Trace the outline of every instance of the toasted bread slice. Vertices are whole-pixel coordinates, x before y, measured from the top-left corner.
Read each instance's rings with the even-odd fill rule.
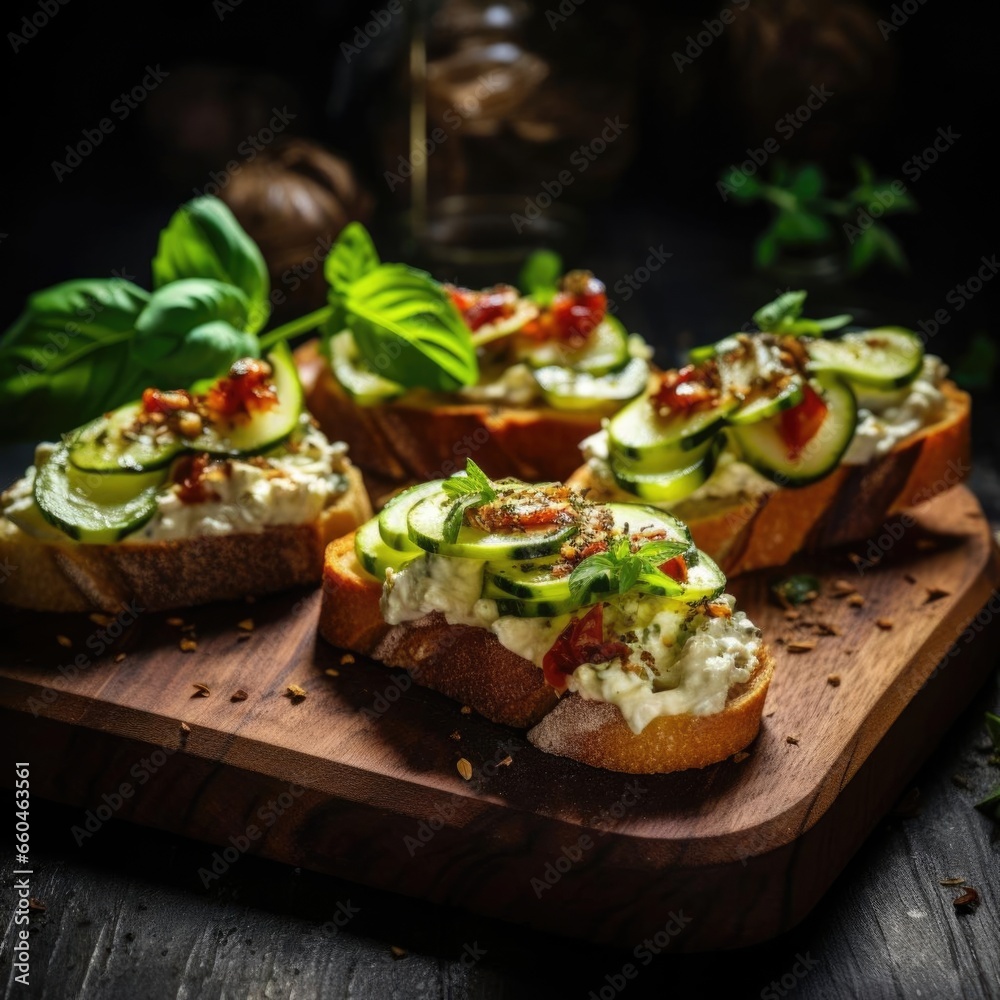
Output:
[[[532,727],[527,738],[541,749],[598,767],[635,773],[658,773],[703,766],[720,761],[749,744],[756,736],[773,667],[771,656],[762,646],[758,666],[748,683],[731,692],[724,711],[710,716],[681,715],[654,719],[639,735],[632,733],[616,706],[567,694],[560,699],[534,664],[504,647],[491,631],[473,626],[451,626],[437,612],[413,622],[390,626],[383,621],[379,607],[382,585],[358,566],[352,536],[346,536],[329,545],[325,561],[319,631],[332,644],[409,671],[415,681],[468,705],[494,722],[521,728]]]
[[[563,411],[547,408],[519,408],[479,403],[457,404],[445,397],[414,391],[404,399],[372,407],[358,406],[342,389],[319,350],[318,341],[307,342],[294,353],[308,406],[323,430],[347,442],[352,459],[363,471],[366,483],[376,502],[407,484],[448,476],[464,467],[469,456],[495,479],[513,476],[528,481],[565,479],[578,465],[578,442],[599,429],[603,413],[595,411]]]
[[[349,488],[312,523],[267,526],[262,532],[199,536],[185,539],[142,543],[86,544],[43,541],[30,536],[4,517],[0,517],[0,564],[8,569],[6,580],[0,586],[0,602],[39,612],[115,611],[128,601],[145,610],[160,610],[274,592],[297,585],[320,582],[326,544],[352,530],[371,516],[371,506],[358,470],[348,466]]]
[[[948,380],[942,384],[947,409],[940,420],[905,439],[885,455],[861,466],[840,465],[828,476],[806,487],[794,489],[769,486],[760,492],[700,501],[683,501],[670,509],[690,527],[695,544],[714,558],[729,577],[758,568],[784,565],[793,555],[877,537],[891,516],[928,500],[965,479],[970,469],[971,442],[970,421],[971,398]],[[637,500],[585,464],[570,477],[567,484],[586,491],[593,500]]]
[[[575,694],[568,695],[528,733],[529,742],[546,752],[571,758],[596,767],[633,773],[651,773],[705,767],[731,756],[751,743],[759,731],[766,694],[773,674],[774,662],[769,650],[762,646],[756,669],[747,683],[731,691],[724,711],[711,715],[680,714],[655,717],[639,734],[633,733],[616,707],[609,703],[585,699]]]

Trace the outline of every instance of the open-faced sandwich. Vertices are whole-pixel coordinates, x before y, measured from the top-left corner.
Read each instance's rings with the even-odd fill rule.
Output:
[[[461,469],[469,455],[501,477],[564,478],[576,467],[576,448],[582,437],[599,429],[601,420],[647,388],[650,349],[608,312],[604,286],[587,270],[562,274],[559,259],[547,251],[534,255],[522,274],[523,293],[509,284],[476,291],[437,283],[427,275],[400,264],[381,264],[365,228],[354,222],[340,235],[325,264],[333,308],[322,343],[310,342],[296,353],[309,406],[323,427],[342,432],[376,499],[406,484],[448,475]]]
[[[34,466],[0,497],[0,560],[18,569],[0,591],[1,602],[38,611],[114,610],[128,600],[149,611],[266,593],[320,580],[325,544],[366,520],[372,513],[359,473],[349,464],[344,443],[331,444],[303,408],[302,391],[290,352],[281,344],[265,357],[236,360],[226,375],[182,391],[147,388],[140,398],[63,435],[62,441],[38,445]]]
[[[647,773],[708,766],[744,748],[757,734],[773,664],[756,628],[725,592],[725,578],[715,563],[695,547],[683,522],[641,503],[596,503],[562,484],[529,485],[512,479],[492,481],[470,460],[466,473],[416,486],[394,497],[374,520],[328,547],[319,630],[330,643],[412,671],[413,680],[467,704],[497,723],[530,728],[528,739],[542,750],[612,770]]]
[[[830,329],[845,326],[850,316],[817,322],[801,317],[804,293],[792,291],[754,315],[759,331],[738,334],[691,352],[688,366],[656,374],[647,393],[630,403],[581,445],[586,462],[568,481],[597,500],[642,500],[675,514],[689,525],[696,543],[718,560],[728,574],[784,563],[797,553],[872,538],[885,530],[887,518],[927,500],[960,482],[968,473],[970,398],[945,377],[948,371],[939,358],[925,353],[917,335],[896,326],[826,335]]]

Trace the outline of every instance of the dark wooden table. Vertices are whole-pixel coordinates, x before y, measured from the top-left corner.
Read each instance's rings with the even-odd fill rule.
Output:
[[[246,856],[206,888],[198,873],[212,862],[213,847],[112,820],[85,837],[86,813],[36,799],[32,804],[33,892],[46,908],[30,913],[32,982],[28,989],[14,981],[12,906],[5,912],[0,970],[6,998],[290,998],[563,997],[666,996],[684,990],[713,990],[728,997],[1000,997],[1000,837],[972,804],[1000,780],[1000,770],[991,766],[982,713],[1000,710],[1000,676],[996,674],[954,727],[904,797],[806,921],[786,936],[751,950],[723,954],[671,955],[669,947],[646,964],[625,953],[540,933]],[[987,440],[972,483],[994,524],[1000,519],[1000,486]],[[955,875],[978,888],[983,902],[972,912],[958,912],[951,901],[961,891],[938,884]],[[0,478],[12,479],[26,452],[7,450]],[[14,865],[5,851],[4,886],[11,887]],[[635,965],[637,978],[625,978],[623,967]]]

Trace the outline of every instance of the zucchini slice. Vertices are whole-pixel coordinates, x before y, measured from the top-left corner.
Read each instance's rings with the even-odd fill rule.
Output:
[[[497,601],[497,612],[502,616],[542,618],[550,618],[575,611],[584,605],[568,596],[561,598],[536,600],[514,597],[497,586],[492,580],[486,579],[481,597]]]
[[[547,402],[556,409],[575,410],[614,408],[640,394],[646,387],[649,377],[649,363],[643,358],[632,358],[622,368],[604,375],[594,375],[554,365],[536,369],[533,374],[540,387]]]
[[[142,473],[166,467],[188,444],[183,439],[165,430],[158,435],[146,434],[136,437],[129,432],[142,410],[142,404],[135,401],[99,417],[66,436],[69,461],[80,470],[101,473],[117,473],[121,472]]]
[[[729,422],[734,425],[748,425],[774,416],[783,410],[794,406],[801,402],[803,397],[803,381],[797,377],[792,379],[779,391],[772,395],[761,395],[751,399],[729,416]]]
[[[410,511],[415,504],[424,499],[441,492],[442,480],[434,480],[408,488],[390,499],[377,516],[378,529],[382,540],[388,547],[401,552],[419,552],[419,547],[409,539],[407,520]]]
[[[668,468],[652,471],[634,463],[628,463],[612,459],[610,463],[611,472],[618,485],[627,492],[653,503],[675,503],[690,495],[706,481],[714,470],[718,456],[725,444],[725,435],[719,434],[697,450],[690,452],[688,464],[675,468]]]
[[[601,376],[620,369],[628,363],[630,356],[628,334],[623,325],[614,316],[606,316],[589,335],[581,347],[574,349],[557,340],[551,340],[536,344],[523,351],[523,359],[533,368],[557,366],[596,376]]]
[[[255,413],[239,421],[215,423],[209,426],[197,437],[188,443],[188,448],[193,451],[232,457],[257,454],[273,448],[289,437],[298,425],[304,405],[303,393],[291,352],[283,342],[271,350],[266,359],[273,369],[273,378],[277,399],[276,406]]]
[[[387,568],[398,570],[420,555],[419,550],[403,552],[390,548],[381,538],[378,518],[372,518],[359,528],[355,535],[355,553],[360,564],[367,572],[380,581],[384,581]]]
[[[843,379],[831,372],[822,372],[811,379],[810,384],[827,406],[827,413],[818,431],[806,444],[796,457],[790,454],[788,445],[780,433],[781,422],[791,410],[747,426],[733,427],[731,431],[746,461],[764,475],[782,486],[793,487],[805,486],[826,476],[834,469],[847,449],[854,434],[857,418],[857,403],[851,388]]]
[[[405,387],[376,373],[361,360],[352,332],[344,330],[330,337],[329,348],[331,368],[335,378],[351,398],[361,406],[372,406],[398,398],[406,392]]]
[[[60,448],[35,473],[34,500],[45,519],[76,541],[95,544],[112,543],[138,529],[156,513],[158,495],[167,476],[166,469],[143,473],[101,473],[80,471],[69,462],[66,448]]]
[[[654,467],[675,467],[690,464],[688,452],[703,445],[718,433],[739,405],[738,401],[730,397],[721,399],[717,405],[686,415],[679,414],[662,417],[658,415],[650,398],[643,396],[627,405],[612,418],[608,426],[609,442],[612,455]]]
[[[922,368],[924,355],[923,344],[915,334],[901,327],[885,327],[865,331],[847,333],[836,339],[811,339],[806,343],[813,371],[830,371],[838,373],[854,383],[879,390],[891,390],[910,384],[919,374]]]
[[[468,525],[461,526],[456,542],[447,542],[444,537],[445,520],[455,501],[440,491],[437,496],[430,496],[420,500],[409,511],[407,518],[409,540],[428,552],[487,561],[527,561],[557,554],[564,543],[579,530],[576,524],[562,525],[558,527],[514,532],[486,532]]]

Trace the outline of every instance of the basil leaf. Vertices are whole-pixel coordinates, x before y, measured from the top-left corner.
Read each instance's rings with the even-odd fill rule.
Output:
[[[1000,716],[987,712],[985,717],[987,730],[996,751],[1000,753]]]
[[[343,296],[350,284],[369,273],[380,265],[380,258],[368,231],[360,222],[351,222],[342,230],[327,257],[324,266],[324,273],[330,288],[330,296]]]
[[[123,279],[83,279],[63,283],[30,295],[22,313],[0,340],[0,438],[51,437],[136,397],[143,387],[150,373],[134,363],[128,348],[138,316],[149,301],[149,293]]]
[[[250,307],[244,292],[234,286],[210,279],[183,279],[156,289],[137,321],[132,353],[138,363],[155,371],[160,379],[166,378],[177,386],[186,385],[195,380],[221,374],[238,358],[259,355],[259,345],[256,337],[245,329]]]
[[[1000,787],[997,787],[984,799],[976,804],[976,808],[995,821],[994,822],[1000,823]]]
[[[761,331],[774,331],[795,321],[801,314],[807,294],[804,290],[787,292],[759,309],[751,317]]]
[[[541,249],[533,252],[524,264],[518,279],[518,287],[526,294],[532,296],[539,304],[546,304],[552,300],[558,288],[558,282],[562,272],[562,260],[558,254],[551,250]]]
[[[263,328],[270,314],[270,283],[266,264],[259,248],[242,228],[228,207],[220,199],[206,196],[195,199],[178,209],[160,236],[157,252],[152,262],[154,288],[158,289],[178,280],[190,278],[208,278],[235,286],[243,292],[250,304],[245,329],[255,333]]]
[[[443,288],[425,273],[400,264],[383,264],[349,284],[343,299],[344,314],[360,354],[375,373],[408,387],[420,387],[445,392],[476,383],[479,375],[477,358],[468,328]]]

